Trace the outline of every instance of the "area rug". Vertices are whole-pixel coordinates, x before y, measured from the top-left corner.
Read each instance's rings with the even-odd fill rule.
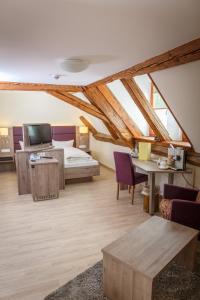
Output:
[[[195,273],[189,271],[183,267],[176,264],[172,262],[159,276],[155,282],[155,286],[153,298],[155,300],[200,300],[200,242],[198,246],[197,259],[197,265]],[[92,267],[88,269],[66,284],[55,291],[45,298],[45,300],[110,300],[103,295],[103,284],[102,280],[103,268],[103,263],[104,262],[100,261]]]

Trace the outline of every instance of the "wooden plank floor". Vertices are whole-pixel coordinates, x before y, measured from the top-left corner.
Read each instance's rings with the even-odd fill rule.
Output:
[[[101,248],[117,238],[129,229],[148,219],[149,215],[143,212],[142,205],[142,198],[136,188],[135,203],[132,207],[127,191],[121,191],[121,197],[119,201],[115,200],[116,191],[115,176],[112,171],[102,168],[100,177],[96,178],[93,182],[67,185],[65,191],[62,191],[59,199],[34,203],[30,195],[17,196],[16,173],[0,173],[0,300],[41,300],[48,294],[71,279],[102,258]]]

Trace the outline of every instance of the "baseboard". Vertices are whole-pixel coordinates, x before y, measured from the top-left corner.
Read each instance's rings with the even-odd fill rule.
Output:
[[[0,172],[3,172],[16,171],[16,168],[14,163],[12,162],[10,163],[4,163],[0,164]]]
[[[82,183],[89,182],[93,181],[93,177],[91,176],[89,177],[77,178],[69,179],[65,179],[65,184],[68,185],[66,184],[78,183]]]

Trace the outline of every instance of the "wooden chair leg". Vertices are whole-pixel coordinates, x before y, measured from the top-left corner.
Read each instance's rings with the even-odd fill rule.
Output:
[[[131,191],[131,186],[129,184],[128,189],[129,195]]]
[[[132,186],[132,192],[131,196],[132,202],[132,206],[134,203],[134,194],[135,186]]]
[[[117,201],[119,199],[119,195],[120,185],[121,184],[117,183]]]

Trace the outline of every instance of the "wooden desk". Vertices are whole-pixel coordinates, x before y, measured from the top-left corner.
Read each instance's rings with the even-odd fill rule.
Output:
[[[159,169],[156,163],[152,161],[145,161],[134,158],[133,159],[133,163],[137,168],[141,170],[148,175],[150,188],[149,203],[149,212],[152,216],[154,214],[155,210],[155,177],[156,173],[163,174],[168,174],[168,182],[169,184],[173,184],[175,174],[191,174],[193,173],[192,169],[181,170],[179,171],[168,169]]]
[[[103,278],[104,292],[107,297],[112,300],[151,300],[152,298],[154,282],[157,276],[170,262],[174,260],[178,263],[185,266],[192,271],[194,267],[198,232],[197,230],[154,216],[109,245],[102,250],[103,254],[103,271],[104,269]]]

